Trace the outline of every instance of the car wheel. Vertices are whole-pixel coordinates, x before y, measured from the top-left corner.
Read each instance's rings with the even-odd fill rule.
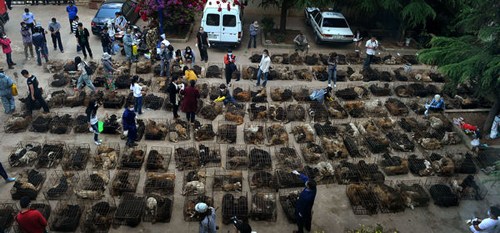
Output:
[[[317,44],[321,44],[322,42],[319,36],[316,34],[315,37],[315,43]]]

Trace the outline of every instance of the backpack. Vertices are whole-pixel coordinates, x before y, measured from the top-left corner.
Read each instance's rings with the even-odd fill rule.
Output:
[[[94,69],[93,71],[90,66],[89,67],[85,61],[84,63],[84,68],[88,76],[89,74],[89,76],[92,75],[94,73]]]

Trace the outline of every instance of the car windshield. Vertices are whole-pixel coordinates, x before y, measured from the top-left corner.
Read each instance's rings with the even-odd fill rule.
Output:
[[[339,18],[324,18],[323,21],[323,27],[343,28],[348,28],[348,25],[345,19]]]
[[[120,9],[118,8],[101,8],[96,15],[96,17],[103,18],[114,18],[116,12],[120,11]]]

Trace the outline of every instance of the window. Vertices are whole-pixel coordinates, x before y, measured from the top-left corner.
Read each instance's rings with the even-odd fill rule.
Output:
[[[323,21],[323,25],[321,26],[326,27],[343,28],[347,28],[349,27],[345,19],[339,18],[325,18]]]
[[[223,15],[223,26],[228,27],[235,27],[236,25],[236,16],[234,15]]]
[[[115,13],[120,11],[120,8],[111,8],[103,7],[105,8],[100,8],[100,9],[96,15],[96,17],[107,18],[115,18]]]
[[[322,17],[321,13],[318,13],[315,17],[314,19],[315,21],[318,25],[319,27],[321,25],[321,21]]]
[[[220,24],[220,16],[217,14],[207,14],[207,18],[206,22],[207,26],[219,26]]]

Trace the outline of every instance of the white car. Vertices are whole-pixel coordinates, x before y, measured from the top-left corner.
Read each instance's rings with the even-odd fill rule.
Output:
[[[315,38],[314,39],[316,43],[327,42],[353,42],[354,35],[349,26],[348,22],[342,14],[338,12],[328,11],[322,11],[318,8],[313,7],[305,8],[306,23],[313,28]]]

